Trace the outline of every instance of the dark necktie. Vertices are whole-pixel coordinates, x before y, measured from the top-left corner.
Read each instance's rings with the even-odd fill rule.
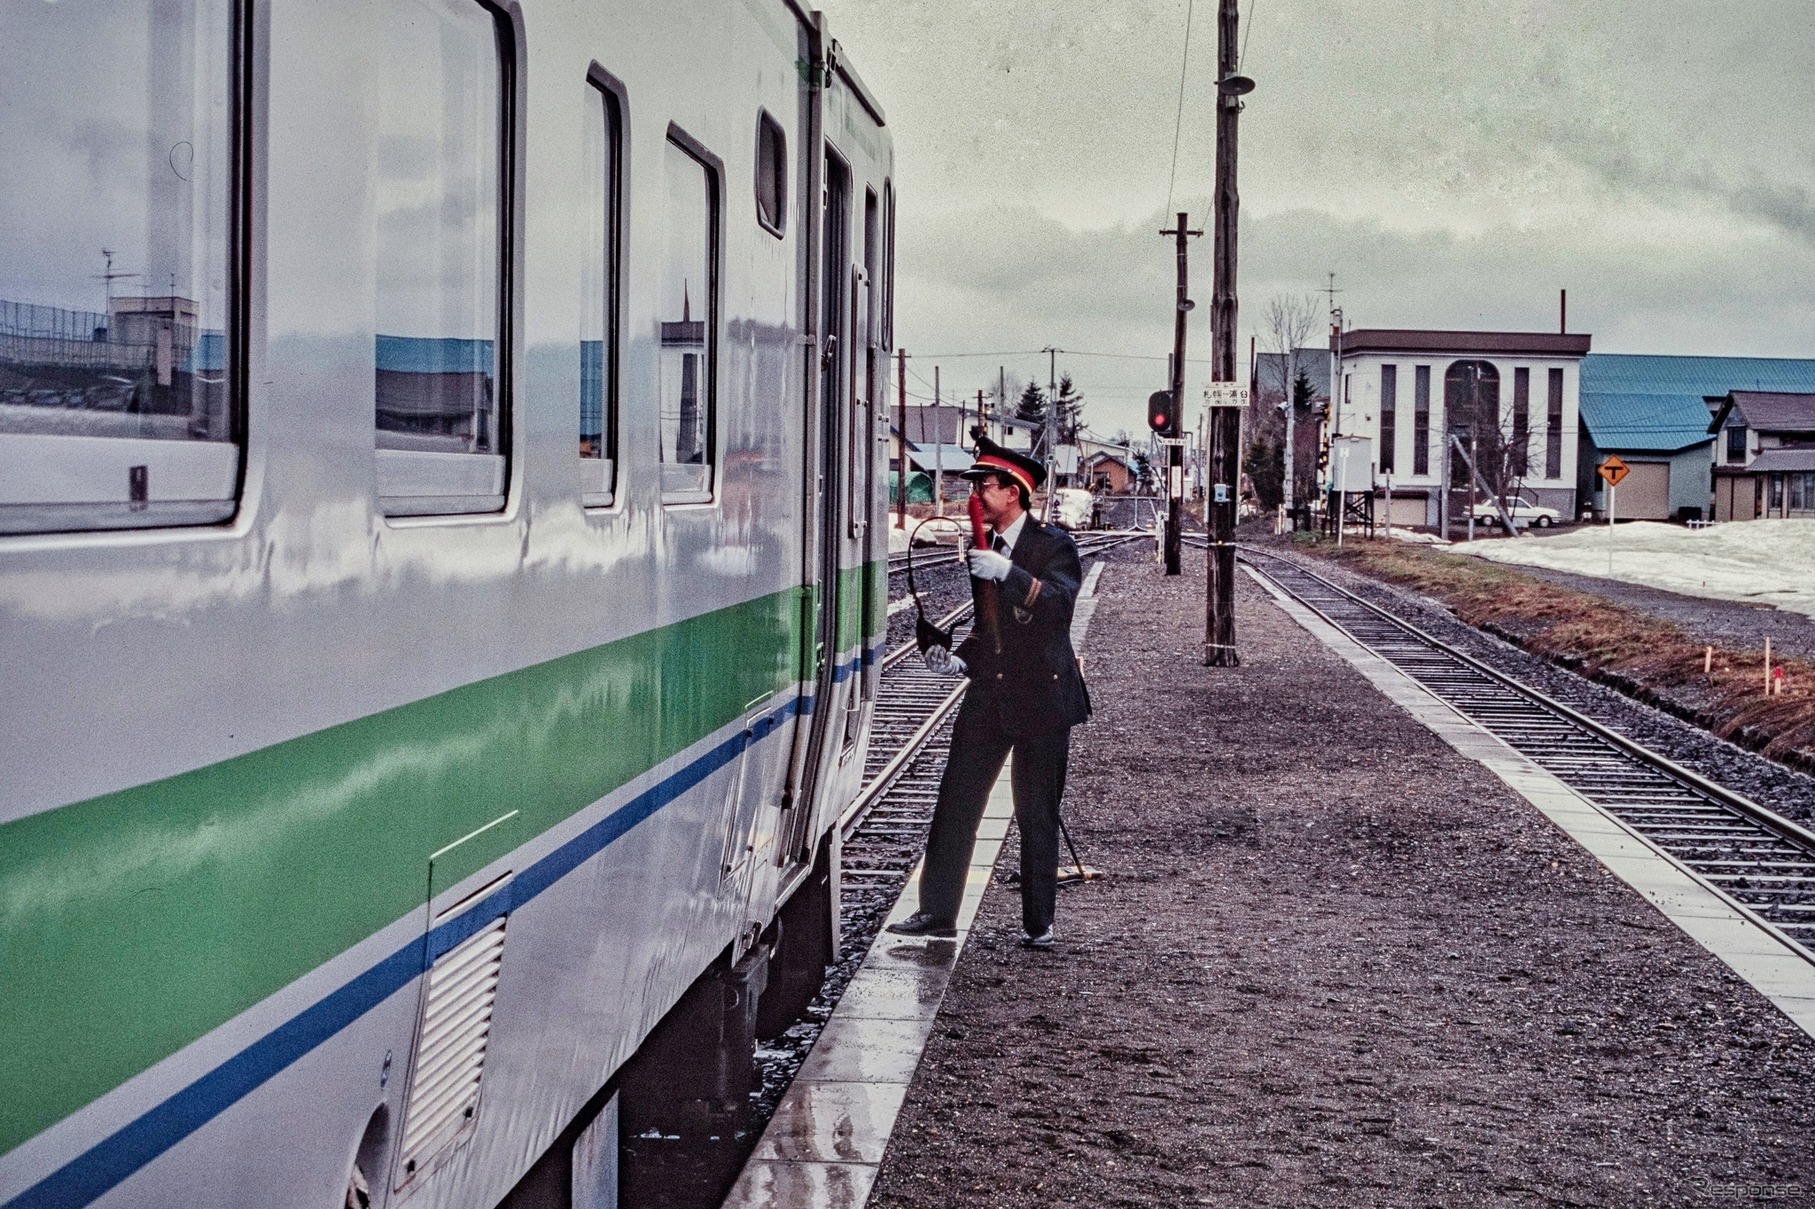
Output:
[[[1004,539],[999,533],[992,537],[992,549],[997,553],[1006,557],[1010,554],[1008,545]]]

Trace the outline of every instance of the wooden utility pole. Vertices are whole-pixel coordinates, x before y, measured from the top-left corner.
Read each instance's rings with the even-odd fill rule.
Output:
[[[1180,518],[1181,514],[1183,448],[1181,443],[1184,378],[1187,329],[1186,316],[1194,305],[1188,295],[1188,279],[1187,238],[1202,235],[1202,230],[1187,230],[1187,212],[1177,212],[1176,227],[1159,232],[1175,238],[1177,274],[1175,308],[1175,337],[1169,385],[1172,403],[1167,432],[1162,435],[1168,440],[1166,487],[1169,500],[1164,555],[1165,575],[1180,574],[1181,554]]]
[[[999,442],[1006,443],[1006,427],[1003,422],[1009,413],[1006,397],[1005,378],[1005,366],[999,365],[998,376],[998,388],[993,418],[995,422],[991,437]]]
[[[1049,346],[1041,350],[1049,353],[1049,382],[1042,434],[1046,472],[1046,504],[1042,511],[1042,519],[1050,521],[1054,515],[1052,506],[1056,496],[1056,443],[1057,427],[1056,353],[1061,350]]]
[[[1214,278],[1211,316],[1214,382],[1235,384],[1236,250],[1238,195],[1236,183],[1237,151],[1237,121],[1242,105],[1240,98],[1254,86],[1237,73],[1237,0],[1219,0],[1215,189],[1214,196]],[[1235,518],[1239,478],[1241,407],[1212,405],[1210,412],[1209,454],[1212,486],[1205,504],[1211,537],[1207,560],[1205,663],[1210,666],[1238,666],[1234,634]]]
[[[897,351],[898,408],[897,440],[898,450],[897,505],[898,526],[906,533],[906,501],[909,477],[906,426],[907,405],[906,370],[907,351],[902,349]]]

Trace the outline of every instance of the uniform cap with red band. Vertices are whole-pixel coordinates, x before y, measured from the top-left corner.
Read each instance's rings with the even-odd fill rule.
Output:
[[[1041,463],[1021,452],[1005,448],[986,437],[979,437],[974,465],[962,473],[963,478],[975,480],[995,475],[1002,475],[1017,483],[1032,495],[1045,480],[1045,469]]]

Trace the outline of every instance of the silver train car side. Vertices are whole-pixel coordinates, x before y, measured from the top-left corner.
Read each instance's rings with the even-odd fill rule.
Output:
[[[720,975],[805,1001],[836,948],[837,818],[860,779],[886,608],[885,463],[895,197],[884,117],[815,14],[785,0],[17,0],[0,13],[0,450],[0,1004],[0,1206],[254,1206],[594,1204],[615,1178],[615,1082],[691,988]],[[571,1173],[571,1187],[525,1195],[542,1169]]]

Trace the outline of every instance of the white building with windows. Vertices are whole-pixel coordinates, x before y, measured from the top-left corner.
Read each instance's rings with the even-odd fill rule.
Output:
[[[1332,356],[1337,366],[1337,390],[1328,421],[1330,436],[1368,438],[1377,494],[1384,498],[1390,481],[1390,517],[1395,525],[1438,525],[1445,477],[1443,458],[1446,435],[1455,434],[1485,464],[1496,462],[1513,494],[1570,518],[1576,517],[1580,367],[1592,341],[1588,334],[1379,329],[1354,329],[1332,336]],[[1464,516],[1466,472],[1459,458],[1451,466],[1452,515]]]

